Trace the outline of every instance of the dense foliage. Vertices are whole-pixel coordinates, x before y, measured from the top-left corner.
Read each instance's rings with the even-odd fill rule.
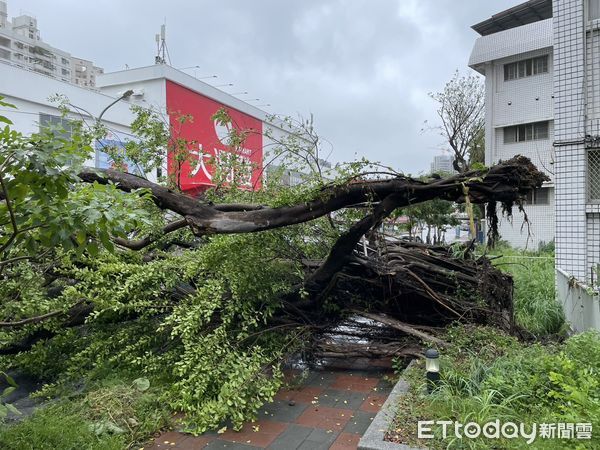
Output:
[[[160,239],[140,253],[130,251],[113,244],[114,238],[149,235],[159,231],[169,220],[149,199],[145,190],[125,194],[112,185],[78,183],[78,171],[93,154],[93,142],[107,132],[99,125],[88,128],[73,120],[67,140],[62,129],[45,128],[28,137],[11,130],[9,122],[0,135],[0,177],[3,189],[0,217],[4,218],[0,235],[0,298],[1,304],[0,343],[6,350],[35,338],[32,349],[1,358],[0,368],[34,376],[47,383],[38,396],[51,397],[71,392],[77,386],[83,386],[83,397],[64,407],[89,410],[85,402],[107,376],[127,385],[140,377],[148,378],[154,399],[174,411],[185,411],[190,431],[199,433],[229,420],[237,428],[275,394],[281,384],[281,362],[303,345],[306,337],[301,326],[290,333],[285,324],[267,324],[286,293],[300,285],[305,275],[301,260],[322,259],[348,219],[343,213],[306,224],[255,234],[196,238],[186,229]],[[300,134],[290,134],[275,154],[301,166],[303,157],[315,162],[302,185],[284,188],[273,174],[258,192],[239,190],[235,177],[215,177],[216,186],[206,194],[206,201],[227,202],[251,201],[268,205],[287,205],[315,195],[328,181],[319,165],[317,143]],[[132,161],[144,170],[155,169],[165,148],[183,149],[187,143],[171,139],[170,130],[147,110],[139,110],[133,129],[139,137],[120,149],[105,149],[119,167],[119,162]],[[140,438],[139,426],[124,427],[111,419],[115,412],[98,418],[110,424],[96,429],[98,435],[124,430],[132,441]],[[89,308],[83,327],[64,326],[71,310],[81,306]],[[340,179],[355,177],[369,162],[362,161],[337,168]],[[52,429],[52,416],[40,411],[31,425],[47,423]],[[68,410],[64,413],[77,429],[78,425]],[[11,432],[7,430],[1,439],[10,440]],[[222,111],[215,120],[228,120]],[[241,136],[233,135],[231,141],[240,143]],[[297,128],[292,122],[286,122],[291,131]],[[178,123],[185,127],[187,117]],[[164,180],[177,188],[173,180]]]

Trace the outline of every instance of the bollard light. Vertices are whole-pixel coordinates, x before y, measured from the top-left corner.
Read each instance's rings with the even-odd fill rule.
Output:
[[[426,371],[426,375],[428,382],[428,391],[431,392],[434,390],[440,378],[439,352],[435,349],[429,348],[425,353]]]

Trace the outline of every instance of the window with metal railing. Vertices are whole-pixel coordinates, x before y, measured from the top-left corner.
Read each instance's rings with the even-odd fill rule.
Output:
[[[588,175],[587,179],[588,189],[588,201],[592,203],[600,203],[600,149],[589,149],[587,156]]]

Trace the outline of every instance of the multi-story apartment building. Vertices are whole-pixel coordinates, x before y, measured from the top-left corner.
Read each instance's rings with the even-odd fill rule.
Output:
[[[435,155],[430,167],[431,173],[441,173],[452,174],[457,173],[453,166],[454,157],[451,155]]]
[[[542,170],[550,176],[551,181],[526,201],[526,212],[530,224],[523,227],[524,215],[516,210],[512,219],[502,218],[499,226],[501,238],[518,247],[537,248],[540,244],[554,240],[554,162],[552,142],[554,133],[553,58],[552,1],[548,0],[532,0],[496,15],[472,27],[482,36],[477,39],[468,65],[485,76],[486,161],[487,165],[521,154],[529,157]]]
[[[526,212],[530,218],[534,244],[555,238],[556,245],[557,293],[573,329],[600,328],[600,305],[598,292],[600,265],[600,0],[531,0],[496,15],[472,27],[481,35],[476,42],[468,65],[485,75],[486,93],[486,164],[520,154],[530,157],[539,168],[547,172],[552,181],[527,200]],[[525,246],[527,231],[521,231],[522,215],[516,213],[512,225],[505,220],[501,225],[502,237],[518,246]]]
[[[96,76],[103,72],[102,68],[97,67],[90,61],[72,57],[68,52],[52,47],[41,39],[36,17],[28,15],[21,15],[9,21],[7,11],[7,2],[0,0],[0,62],[12,64],[18,67],[34,71],[63,81],[80,85],[86,87],[94,87],[96,83]]]

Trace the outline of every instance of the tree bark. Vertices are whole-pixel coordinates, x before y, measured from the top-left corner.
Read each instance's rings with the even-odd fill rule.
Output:
[[[330,185],[323,188],[312,200],[299,204],[274,208],[255,205],[236,205],[232,208],[210,204],[151,182],[143,178],[111,169],[86,170],[79,175],[83,182],[106,184],[110,182],[117,184],[118,188],[127,192],[143,188],[151,190],[153,201],[162,209],[180,214],[196,235],[257,232],[306,222],[347,207],[366,202],[377,203],[393,194],[396,200],[396,208],[437,198],[459,202],[464,201],[465,186],[472,203],[500,202],[511,206],[528,192],[541,186],[548,178],[534,166],[528,158],[520,155],[486,170],[474,170],[445,179],[426,182],[402,176],[381,180],[355,182],[344,185]],[[144,247],[140,244],[133,246],[137,249]],[[166,234],[172,230],[163,230]]]

